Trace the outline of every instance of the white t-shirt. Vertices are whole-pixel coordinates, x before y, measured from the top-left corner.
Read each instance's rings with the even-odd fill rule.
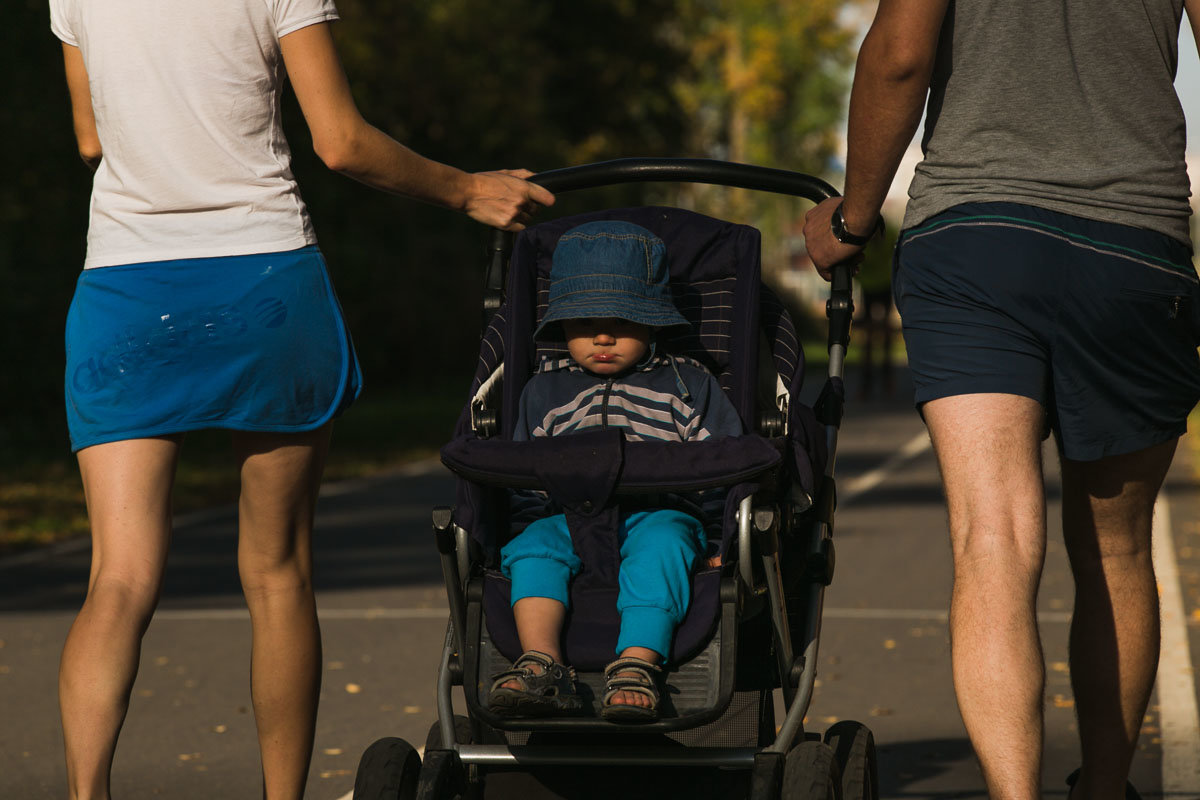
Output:
[[[277,39],[295,30],[339,17],[332,0],[50,0],[52,30],[65,43],[79,47],[89,76],[90,92],[103,158],[94,178],[85,268],[183,258],[223,256],[290,250],[315,243],[314,231],[290,168],[290,153],[280,122],[280,94],[285,72]]]

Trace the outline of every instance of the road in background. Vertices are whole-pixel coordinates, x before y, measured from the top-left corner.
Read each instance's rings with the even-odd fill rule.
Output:
[[[837,521],[837,574],[827,597],[817,688],[807,727],[820,732],[838,719],[859,719],[873,728],[880,751],[883,798],[983,798],[981,779],[957,713],[951,686],[945,612],[950,590],[950,566],[944,512],[934,457],[920,442],[922,428],[902,386],[893,399],[849,403],[838,462],[843,498]],[[445,597],[429,527],[430,506],[452,501],[452,482],[437,464],[423,464],[396,474],[326,488],[320,508],[316,542],[325,670],[309,799],[337,800],[350,792],[359,755],[376,738],[398,735],[420,746],[435,718],[433,687],[445,628]],[[161,609],[149,630],[114,773],[114,792],[117,797],[257,798],[258,758],[248,689],[249,625],[237,585],[232,508],[180,520],[175,537]],[[0,562],[0,797],[33,800],[66,796],[56,692],[57,654],[86,587],[88,551],[80,546]],[[1059,529],[1056,457],[1047,449],[1051,530],[1040,602],[1047,669],[1045,797],[1065,796],[1064,776],[1078,765],[1072,697],[1066,670],[1066,637],[1072,591]],[[1200,492],[1189,464],[1200,460],[1186,439],[1167,484],[1183,618],[1179,625],[1191,665],[1200,660]],[[1163,730],[1157,693],[1143,731],[1132,778],[1146,798],[1158,797],[1163,783]],[[1171,795],[1172,800],[1200,797],[1200,785]],[[1195,681],[1185,683],[1195,702]]]

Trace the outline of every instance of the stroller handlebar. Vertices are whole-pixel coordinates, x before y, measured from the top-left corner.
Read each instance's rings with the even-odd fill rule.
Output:
[[[704,183],[791,195],[817,202],[840,194],[830,184],[814,176],[780,169],[710,159],[690,158],[625,158],[546,171],[534,175],[529,180],[557,193],[632,182],[675,182]]]
[[[786,170],[712,159],[692,158],[624,158],[545,171],[532,176],[529,180],[557,193],[635,182],[678,182],[711,184],[795,196],[817,203],[840,194],[832,185],[815,176]],[[849,261],[832,267],[831,294],[827,309],[829,319],[830,377],[841,377],[845,352],[848,345],[853,307],[851,296],[851,278],[855,270]],[[497,229],[492,240],[490,261],[485,280],[484,329],[500,306],[507,263],[514,235]]]

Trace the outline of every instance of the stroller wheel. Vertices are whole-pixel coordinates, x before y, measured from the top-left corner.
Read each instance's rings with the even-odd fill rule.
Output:
[[[455,739],[458,744],[508,744],[504,736],[482,722],[476,721],[475,725],[479,731],[473,730],[472,721],[465,715],[454,715],[454,721]],[[425,744],[425,752],[443,749],[440,722],[436,721],[431,726]]]
[[[463,800],[467,790],[463,766],[455,750],[435,750],[426,754],[420,775],[420,780],[416,795],[416,800]]]
[[[470,721],[467,717],[460,715],[455,715],[454,722],[455,739],[457,743],[473,743]],[[439,721],[435,721],[431,726],[426,739],[424,752],[443,749],[443,742],[441,732],[441,726]]]
[[[353,796],[359,800],[414,800],[417,794],[417,787],[421,763],[416,750],[402,738],[388,737],[376,741],[364,753],[360,761],[355,781]]]
[[[836,723],[825,733],[825,741],[834,752],[836,760],[840,768],[843,800],[877,800],[879,796],[876,754],[873,735],[866,726],[858,722],[846,720]]]
[[[822,741],[808,740],[796,745],[786,756],[782,783],[781,800],[842,800],[842,794],[840,770],[832,749]]]

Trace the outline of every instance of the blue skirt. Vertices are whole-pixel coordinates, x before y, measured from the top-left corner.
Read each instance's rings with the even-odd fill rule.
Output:
[[[272,432],[299,432],[318,428],[350,406],[362,387],[358,362],[320,251],[314,245],[288,252],[143,263],[83,270],[67,317],[65,393],[68,424],[73,450],[107,442],[211,428]]]

